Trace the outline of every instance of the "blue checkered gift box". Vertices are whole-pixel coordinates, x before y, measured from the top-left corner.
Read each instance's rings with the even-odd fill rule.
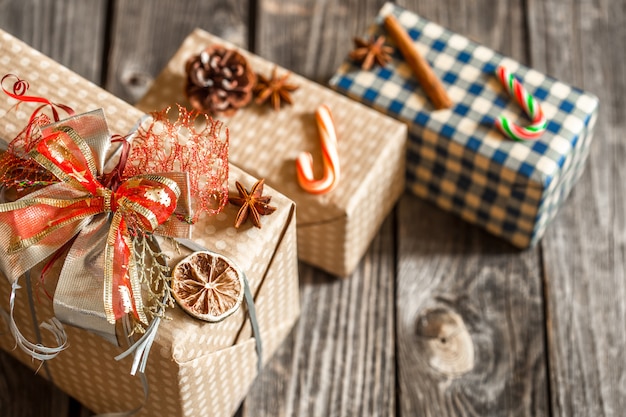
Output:
[[[596,97],[546,76],[388,2],[382,9],[369,35],[386,34],[382,22],[385,15],[393,14],[407,31],[420,52],[431,65],[454,103],[451,109],[436,111],[397,49],[392,56],[392,62],[383,68],[376,66],[369,71],[361,70],[359,64],[347,60],[329,82],[334,89],[409,124],[410,140],[407,151],[407,184],[411,191],[511,242],[518,247],[528,247],[537,242],[582,173],[587,156],[597,115],[598,101]],[[530,123],[521,108],[500,84],[494,72],[499,63],[506,66],[541,104],[548,121],[547,131],[536,141],[516,142],[503,136],[494,126],[494,120],[501,113],[523,126]]]

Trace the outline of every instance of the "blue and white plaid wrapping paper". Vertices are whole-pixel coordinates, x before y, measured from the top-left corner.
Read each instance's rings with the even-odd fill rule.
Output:
[[[436,111],[397,49],[393,54],[391,62],[384,68],[376,66],[369,71],[362,71],[358,63],[346,61],[329,82],[333,88],[380,111],[409,124],[410,140],[407,151],[407,185],[411,191],[523,248],[536,243],[582,173],[587,156],[597,115],[598,101],[596,97],[546,76],[388,2],[382,9],[368,35],[386,34],[382,22],[385,15],[394,14],[415,42],[415,46],[431,65],[454,103],[453,109]],[[538,141],[530,142],[516,142],[503,136],[494,126],[494,119],[503,112],[519,125],[528,125],[529,121],[515,101],[500,84],[493,71],[501,63],[518,77],[528,91],[540,101],[548,121],[547,130]]]

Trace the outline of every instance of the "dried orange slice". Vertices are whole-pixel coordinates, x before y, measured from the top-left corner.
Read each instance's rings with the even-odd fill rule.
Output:
[[[178,303],[186,312],[194,317],[210,322],[218,322],[233,314],[241,305],[244,295],[244,274],[238,267],[225,257],[219,254],[207,251],[200,251],[192,254],[180,261],[173,270],[172,279],[172,290],[174,297]]]

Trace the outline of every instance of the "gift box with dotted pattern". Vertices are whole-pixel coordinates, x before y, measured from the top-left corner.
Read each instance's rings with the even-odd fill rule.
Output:
[[[348,276],[353,272],[385,218],[404,189],[404,158],[407,130],[405,125],[296,74],[290,74],[289,83],[300,86],[292,95],[293,104],[284,106],[277,112],[268,105],[251,104],[238,110],[232,117],[222,119],[230,129],[230,161],[255,176],[265,178],[267,183],[294,201],[297,207],[298,256],[301,260],[339,276]],[[188,36],[148,92],[137,105],[142,110],[178,103],[190,107],[184,94],[185,76],[185,62],[208,46],[217,44],[236,49],[247,58],[253,70],[268,77],[277,66],[204,31],[198,29]],[[301,189],[297,181],[295,160],[301,151],[311,152],[314,158],[316,178],[321,177],[322,157],[314,111],[322,104],[326,104],[331,111],[337,130],[341,177],[335,189],[324,195],[310,194]],[[288,73],[286,69],[277,67],[277,75],[282,76]]]
[[[147,401],[135,416],[226,416],[234,414],[247,393],[258,372],[257,350],[245,304],[237,312],[218,323],[208,323],[189,316],[178,306],[167,310],[166,317],[161,323],[147,363],[146,374],[149,390]],[[278,208],[271,216],[262,216],[262,230],[247,224],[238,229],[233,228],[238,207],[228,204],[221,213],[211,217],[204,216],[193,226],[192,239],[201,246],[230,258],[245,272],[255,299],[256,313],[263,345],[263,362],[267,362],[286,337],[299,315],[299,302],[295,215],[294,203],[267,185],[263,194],[272,196],[271,204]],[[10,353],[96,413],[126,412],[142,405],[144,396],[141,380],[130,375],[132,359],[114,360],[127,348],[114,346],[99,336],[66,324],[69,347],[43,365],[18,348],[0,313],[0,348]],[[66,104],[79,113],[103,108],[111,131],[124,135],[129,132],[144,113],[108,93],[6,33],[0,31],[0,73],[12,73],[30,82],[29,95],[46,97],[53,102]],[[22,287],[17,293],[15,320],[21,331],[28,340],[48,346],[56,345],[49,333],[38,328],[40,323],[54,316],[52,303],[36,284],[41,271],[36,269],[30,273],[32,281],[23,276],[18,282]],[[13,139],[26,125],[34,104],[24,103],[15,109],[15,99],[0,98],[0,138],[6,141]],[[236,193],[234,182],[238,180],[249,187],[256,179],[235,166],[229,165],[229,187],[231,194]],[[191,252],[182,247],[178,250],[165,241],[160,244],[173,265]],[[0,275],[0,309],[8,313],[11,284]],[[46,277],[46,287],[52,289],[61,266],[58,262]]]
[[[383,25],[384,16],[393,14],[408,33],[417,49],[430,64],[454,103],[451,109],[435,110],[399,51],[394,47],[391,63],[384,67],[376,66],[369,71],[361,70],[359,64],[347,59],[330,81],[331,87],[365,104],[406,123],[409,127],[409,143],[407,147],[407,187],[413,193],[427,199],[521,248],[531,246],[539,240],[583,171],[597,115],[598,101],[595,96],[558,81],[467,39],[396,5],[387,2],[367,35],[387,35]],[[494,127],[494,120],[502,113],[521,126],[529,124],[527,116],[499,82],[494,72],[498,65],[505,65],[540,103],[548,121],[546,132],[537,140],[516,142],[506,137]]]

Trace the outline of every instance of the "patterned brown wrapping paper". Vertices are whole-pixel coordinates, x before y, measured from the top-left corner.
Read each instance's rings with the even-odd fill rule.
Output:
[[[162,322],[149,359],[146,373],[150,388],[149,402],[137,416],[231,416],[245,396],[257,373],[257,357],[246,308],[242,307],[233,315],[219,323],[207,323],[194,319],[177,307],[167,311],[169,319]],[[299,308],[295,210],[293,202],[266,185],[265,194],[272,196],[272,204],[279,208],[273,214],[262,218],[262,229],[256,229],[248,223],[237,230],[233,226],[238,207],[228,204],[223,212],[213,217],[204,217],[194,226],[192,238],[199,244],[229,257],[245,271],[254,296],[263,345],[263,361],[267,361],[285,338],[299,315]],[[143,392],[139,379],[129,375],[131,364],[130,357],[118,362],[113,358],[124,350],[108,343],[97,336],[70,326],[66,326],[70,347],[46,364],[53,381],[60,388],[97,413],[131,410],[141,402]],[[79,113],[103,107],[112,132],[124,134],[130,130],[143,113],[82,78],[8,34],[0,31],[0,73],[12,73],[31,82],[29,94],[48,97],[51,101],[67,104]],[[15,111],[13,99],[0,98],[0,139],[11,140],[25,125],[34,105],[24,103]],[[18,290],[15,317],[20,329],[29,340],[37,341],[29,303],[27,281],[22,277],[19,282],[23,288]],[[0,347],[34,369],[41,365],[19,349],[15,349],[15,341],[0,317]],[[34,307],[38,323],[53,316],[52,304],[34,284]],[[231,165],[229,181],[231,192],[235,192],[234,181],[239,180],[249,188],[255,182],[254,178]],[[0,306],[8,312],[10,285],[5,278],[0,276]],[[173,265],[189,252],[184,250],[179,253],[164,246]],[[47,333],[42,331],[44,344],[55,345]],[[32,281],[36,281],[40,274],[33,270]],[[42,367],[39,374],[47,378],[48,372]]]
[[[265,178],[267,183],[293,200],[297,204],[298,254],[300,259],[336,275],[347,276],[353,271],[385,218],[404,189],[406,126],[398,122],[302,77],[292,73],[288,83],[300,85],[292,95],[294,105],[284,105],[278,113],[268,105],[251,104],[224,121],[231,130],[231,144],[230,161],[253,175]],[[301,151],[311,151],[316,165],[317,175],[321,175],[321,153],[314,113],[320,104],[328,104],[337,128],[341,169],[341,179],[336,189],[325,195],[318,196],[307,193],[300,188],[296,179],[295,159]],[[188,37],[157,79],[150,90],[137,106],[144,111],[177,103],[190,107],[184,95],[185,63],[188,58],[199,53],[207,46],[218,43],[230,48],[237,47],[198,29]],[[254,71],[269,77],[275,65],[244,50],[237,49],[248,58]],[[284,75],[287,70],[278,67],[278,76]]]

